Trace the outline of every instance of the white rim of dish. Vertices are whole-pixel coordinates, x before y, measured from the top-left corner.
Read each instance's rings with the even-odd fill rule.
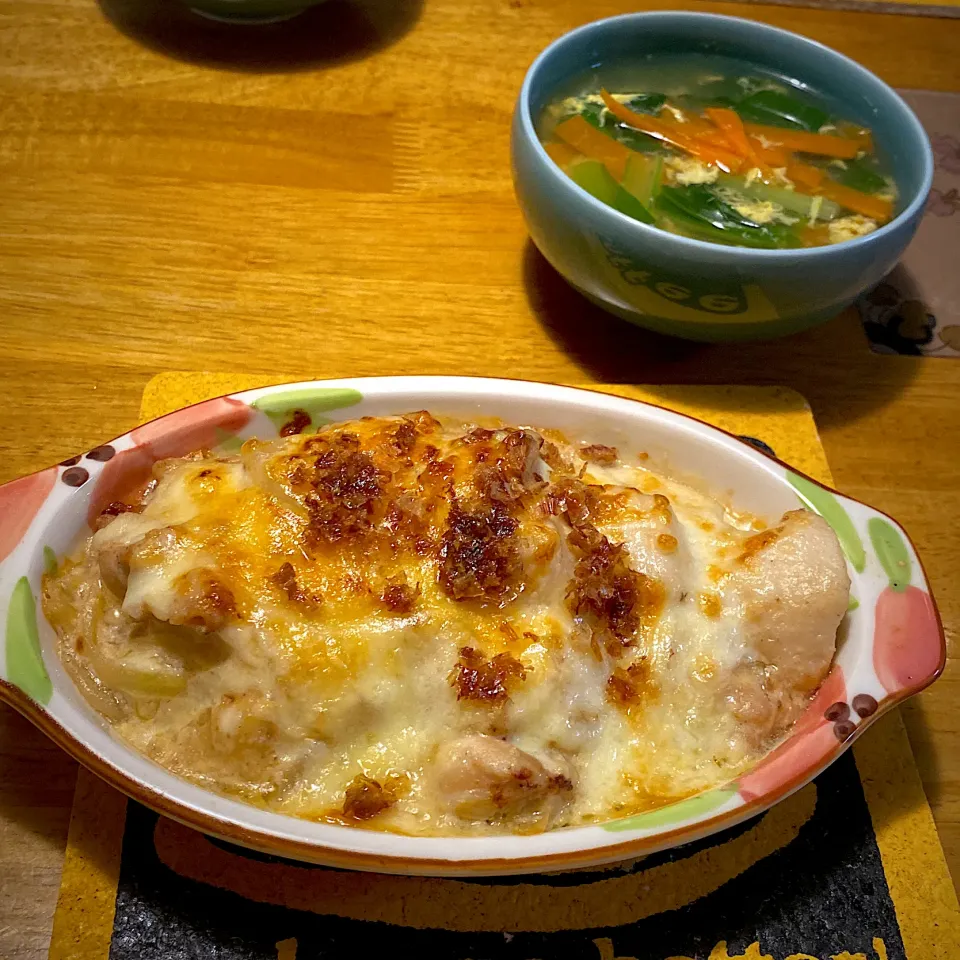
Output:
[[[415,837],[306,821],[222,797],[167,772],[118,740],[88,706],[60,691],[74,688],[56,657],[47,659],[55,694],[47,707],[37,708],[61,727],[68,738],[87,749],[121,781],[130,781],[161,802],[161,812],[223,839],[302,859],[319,861],[329,863],[335,853],[365,857],[365,863],[348,863],[353,868],[436,875],[479,875],[532,872],[565,866],[535,861],[568,858],[580,866],[629,857],[634,844],[645,854],[695,840],[754,816],[801,788],[845,750],[879,715],[908,693],[884,702],[876,715],[860,722],[852,736],[787,789],[771,791],[749,802],[736,792],[721,805],[662,827],[634,828],[614,833],[597,824],[565,828],[530,836],[503,835],[488,837]],[[584,409],[605,418],[635,420],[640,407],[646,419],[669,425],[671,433],[727,450],[787,489],[786,465],[732,435],[695,418],[650,403],[582,388],[506,379],[416,376],[363,378],[280,384],[226,395],[249,404],[271,394],[300,389],[352,389],[361,392],[364,400],[389,401],[399,413],[424,393],[438,394],[437,404],[464,402],[482,407],[485,400],[513,398]],[[32,558],[52,517],[48,514],[41,524],[36,517],[26,535],[0,567],[25,570],[28,550]],[[840,500],[867,516],[885,516],[878,511],[831,491]],[[49,514],[57,514],[70,492],[59,488]],[[135,444],[127,433],[113,443],[119,453]],[[139,798],[150,805],[151,797]]]

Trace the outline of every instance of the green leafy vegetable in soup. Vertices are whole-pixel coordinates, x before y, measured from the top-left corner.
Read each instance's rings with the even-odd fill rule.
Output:
[[[732,71],[733,60],[717,75],[714,61],[689,57],[681,68],[657,72],[652,66],[646,75],[598,88],[594,77],[575,95],[556,100],[545,109],[539,129],[544,146],[554,161],[584,190],[627,216],[670,232],[710,242],[762,249],[787,249],[840,243],[869,233],[893,218],[897,201],[896,186],[874,149],[871,131],[834,114],[827,103],[776,79]]]

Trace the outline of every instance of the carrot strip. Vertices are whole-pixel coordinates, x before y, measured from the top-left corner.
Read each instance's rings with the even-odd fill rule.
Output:
[[[624,123],[659,139],[667,142],[697,157],[706,163],[720,166],[729,171],[734,172],[742,166],[742,159],[730,151],[710,144],[702,143],[682,129],[683,124],[674,123],[634,112],[614,99],[607,91],[602,89],[601,96],[610,112]]]
[[[755,159],[755,154],[753,148],[746,135],[742,120],[736,112],[727,108],[707,108],[705,112],[707,116],[720,130],[736,151],[740,153],[747,159]]]
[[[736,153],[727,139],[714,127],[701,121],[696,122],[657,118],[656,122],[664,131],[675,134],[683,138],[717,146],[722,150]]]
[[[761,125],[747,123],[745,127],[746,132],[755,137],[762,137],[771,144],[802,152],[828,156],[844,159],[854,159],[864,147],[857,140]]]
[[[736,172],[743,166],[743,160],[725,145],[718,144],[714,141],[709,143],[675,130],[668,126],[663,130],[663,138],[689,153],[708,165],[718,166],[729,172]]]
[[[577,159],[584,157],[581,153],[567,143],[562,141],[552,141],[544,144],[544,148],[553,161],[560,167],[565,169]]]
[[[786,171],[786,176],[796,184],[812,192],[818,191],[824,179],[824,171],[814,166],[796,161],[787,162]]]
[[[724,130],[713,129],[709,135],[698,135],[697,139],[717,146],[722,145],[737,154],[743,156],[747,169],[756,168],[759,172],[759,178],[762,182],[771,183],[775,182],[777,178],[773,170],[773,166],[784,166],[786,154],[774,153],[769,156],[763,151],[758,141],[751,142],[753,138],[746,138],[749,153],[744,151],[742,144],[738,145]]]
[[[822,196],[837,203],[841,206],[882,222],[889,220],[893,214],[893,201],[885,200],[839,184],[832,180],[825,178],[817,192]]]
[[[559,123],[553,133],[567,144],[587,157],[601,161],[618,181],[622,179],[627,161],[632,153],[627,147],[595,128],[579,114]]]
[[[705,112],[710,120],[714,122],[736,151],[744,156],[752,166],[758,169],[763,180],[770,181],[774,179],[773,172],[770,165],[760,156],[753,143],[746,133],[742,119],[734,110],[727,108],[707,108]]]
[[[733,154],[744,159],[741,153],[724,133],[716,128],[712,128],[705,131],[694,133],[693,136],[696,141],[705,145],[715,147],[719,149]],[[682,128],[680,132],[684,132]]]
[[[698,119],[681,121],[674,119],[667,119],[646,117],[647,120],[654,120],[654,125],[666,132],[675,134],[682,138],[710,142],[727,151],[731,150],[730,145],[716,128]]]
[[[788,152],[779,147],[765,147],[759,140],[749,135],[748,139],[752,146],[757,157],[772,168],[778,168],[785,167],[789,160]]]
[[[715,134],[716,132],[712,125],[701,118],[680,109],[671,104],[665,104],[658,119],[666,123],[675,125],[682,132],[695,136]],[[669,113],[673,119],[669,119],[663,115]]]

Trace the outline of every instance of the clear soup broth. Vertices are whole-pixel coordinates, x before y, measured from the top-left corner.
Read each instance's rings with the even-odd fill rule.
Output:
[[[605,65],[590,72],[545,107],[537,129],[546,151],[568,176],[599,200],[637,220],[679,235],[715,243],[764,249],[786,249],[836,244],[870,233],[896,215],[897,186],[875,149],[871,132],[843,115],[843,107],[792,81],[762,72],[740,60],[703,55],[646,56],[627,66]]]

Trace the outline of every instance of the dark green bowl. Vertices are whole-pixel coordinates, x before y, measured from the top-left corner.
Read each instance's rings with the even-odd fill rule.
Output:
[[[257,24],[276,22],[292,18],[309,8],[323,2],[323,0],[185,0],[188,6],[197,13],[209,18],[227,22]]]

